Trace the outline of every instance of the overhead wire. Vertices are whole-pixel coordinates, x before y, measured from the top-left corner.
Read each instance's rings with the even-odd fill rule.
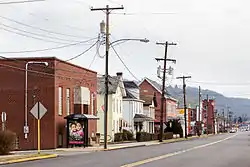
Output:
[[[69,44],[67,43],[59,42],[46,39],[41,39],[43,38],[36,37],[21,33],[6,29],[7,28],[1,27],[0,28],[1,29],[3,29],[5,31],[19,35],[29,38],[30,38],[42,41],[54,43],[61,44]]]
[[[219,85],[226,86],[237,86],[250,85],[250,82],[238,83],[217,83],[213,82],[215,83],[211,82],[207,82],[197,81],[191,80],[186,82],[192,83],[203,84],[214,85],[221,86]]]
[[[88,40],[82,41],[75,43],[73,43],[69,44],[56,47],[46,48],[42,49],[26,50],[16,51],[12,51],[0,52],[0,54],[12,54],[27,53],[38,52],[42,52],[47,51],[60,49],[69,47],[82,44],[89,42],[95,39],[97,39],[97,37],[93,38],[92,38]]]
[[[66,27],[68,29],[72,29],[83,32],[86,32],[86,29],[85,29],[71,25],[71,22],[70,24],[60,23],[59,22],[59,25],[57,21],[56,25],[57,25],[61,27]],[[39,15],[36,14],[31,12],[29,12],[27,13],[33,17],[39,18],[43,20],[44,21],[49,22],[53,24],[56,24],[55,23],[56,22],[52,20],[47,17],[46,17]],[[20,12],[20,8],[15,7],[17,6],[15,6],[11,5],[6,7],[10,7],[15,9],[12,10],[19,10]],[[86,37],[81,35],[81,36],[78,37],[84,38],[88,38],[90,37]]]
[[[121,12],[117,13],[113,13],[113,14],[122,15],[129,15],[127,16],[132,15],[130,16],[135,15],[171,15],[169,14],[173,15],[171,14],[176,14],[178,13],[170,12],[150,12],[138,13],[134,13],[130,12],[132,13],[127,12],[121,13],[123,12],[119,13]]]
[[[1,25],[5,27],[9,27],[8,28],[12,29],[26,33],[42,37],[42,38],[46,37],[47,38],[53,39],[61,41],[76,42],[81,42],[79,41],[66,39],[55,37],[50,36],[43,34],[36,33],[24,30],[10,26],[7,25],[0,22],[0,26]]]
[[[42,28],[30,25],[16,20],[3,16],[0,15],[0,18],[13,22],[17,24],[21,24],[20,25],[28,27],[34,29],[38,29],[38,30],[52,34],[64,36],[71,37],[80,38],[84,38],[82,37],[73,35],[61,33],[50,30],[49,30]]]
[[[73,57],[66,60],[65,59],[66,62],[69,61],[73,60],[81,56],[90,50],[96,45],[98,41],[97,41],[92,45],[88,48],[88,49],[77,55]]]
[[[24,3],[36,2],[45,1],[47,0],[25,0],[23,1],[14,1],[4,2],[0,2],[0,5],[15,4],[19,4]]]
[[[111,47],[115,53],[116,55],[122,63],[124,66],[133,77],[138,81],[140,81],[132,72],[125,63],[120,56],[113,46],[111,44]]]

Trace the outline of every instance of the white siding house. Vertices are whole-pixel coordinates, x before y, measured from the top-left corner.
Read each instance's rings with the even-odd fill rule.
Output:
[[[130,131],[133,132],[134,136],[138,131],[143,131],[145,132],[152,133],[154,132],[150,129],[154,129],[154,125],[151,123],[153,120],[153,118],[149,116],[153,115],[144,110],[144,101],[142,100],[140,100],[139,88],[136,83],[135,83],[132,81],[124,81],[124,84],[126,92],[126,96],[123,97],[123,111],[124,111],[123,115],[123,119],[127,122],[127,126],[126,126],[122,128]]]
[[[114,138],[114,134],[120,132],[122,128],[123,108],[123,96],[126,96],[126,91],[125,91],[123,83],[121,74],[117,72],[117,76],[111,77],[109,79],[109,85],[108,106],[108,131],[107,129],[108,136],[108,140],[113,142]],[[104,100],[105,90],[104,81],[104,77],[103,77],[98,78],[98,86],[97,90],[98,95],[97,96],[97,112],[98,110],[97,116],[100,118],[97,122],[97,133],[101,133],[101,139],[103,139],[104,129]]]

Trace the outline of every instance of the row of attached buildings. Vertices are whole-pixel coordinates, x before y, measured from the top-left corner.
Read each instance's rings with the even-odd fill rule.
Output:
[[[98,77],[97,72],[89,70],[61,60],[54,57],[47,57],[43,58],[28,58],[0,59],[0,113],[6,112],[7,118],[5,123],[5,127],[10,130],[15,132],[17,136],[16,143],[16,149],[24,150],[37,148],[37,121],[33,114],[30,112],[36,103],[39,102],[48,110],[41,119],[41,148],[46,149],[62,147],[67,147],[69,142],[69,134],[77,132],[78,125],[76,120],[82,120],[86,122],[81,125],[85,132],[86,140],[90,138],[95,138],[97,134],[101,134],[102,139],[104,132],[104,77]],[[161,93],[161,85],[154,81],[148,78],[144,78],[139,84],[132,81],[124,80],[121,72],[115,76],[109,76],[108,115],[108,141],[114,141],[114,134],[120,132],[124,129],[131,131],[135,134],[139,131],[151,133],[159,133]],[[178,108],[176,99],[166,94],[164,104],[164,122],[179,117],[183,117],[183,111]],[[27,90],[27,113],[25,111],[25,90]],[[191,117],[187,117],[190,120],[189,133],[191,133]],[[27,68],[27,78],[24,76]],[[72,119],[70,124],[68,119]],[[46,67],[43,63],[46,62]],[[25,88],[27,83],[27,89]]]

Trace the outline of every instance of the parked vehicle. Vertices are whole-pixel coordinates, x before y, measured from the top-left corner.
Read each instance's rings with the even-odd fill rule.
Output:
[[[236,129],[235,128],[231,128],[233,129],[230,129],[230,133],[236,133]]]

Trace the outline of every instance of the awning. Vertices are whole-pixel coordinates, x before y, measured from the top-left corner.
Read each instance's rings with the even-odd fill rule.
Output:
[[[150,121],[154,121],[154,119],[152,119],[152,118],[142,114],[135,114],[134,118],[134,122],[139,122]]]
[[[66,119],[75,119],[90,120],[95,120],[100,119],[94,115],[84,114],[73,114],[69,115],[63,118]]]

